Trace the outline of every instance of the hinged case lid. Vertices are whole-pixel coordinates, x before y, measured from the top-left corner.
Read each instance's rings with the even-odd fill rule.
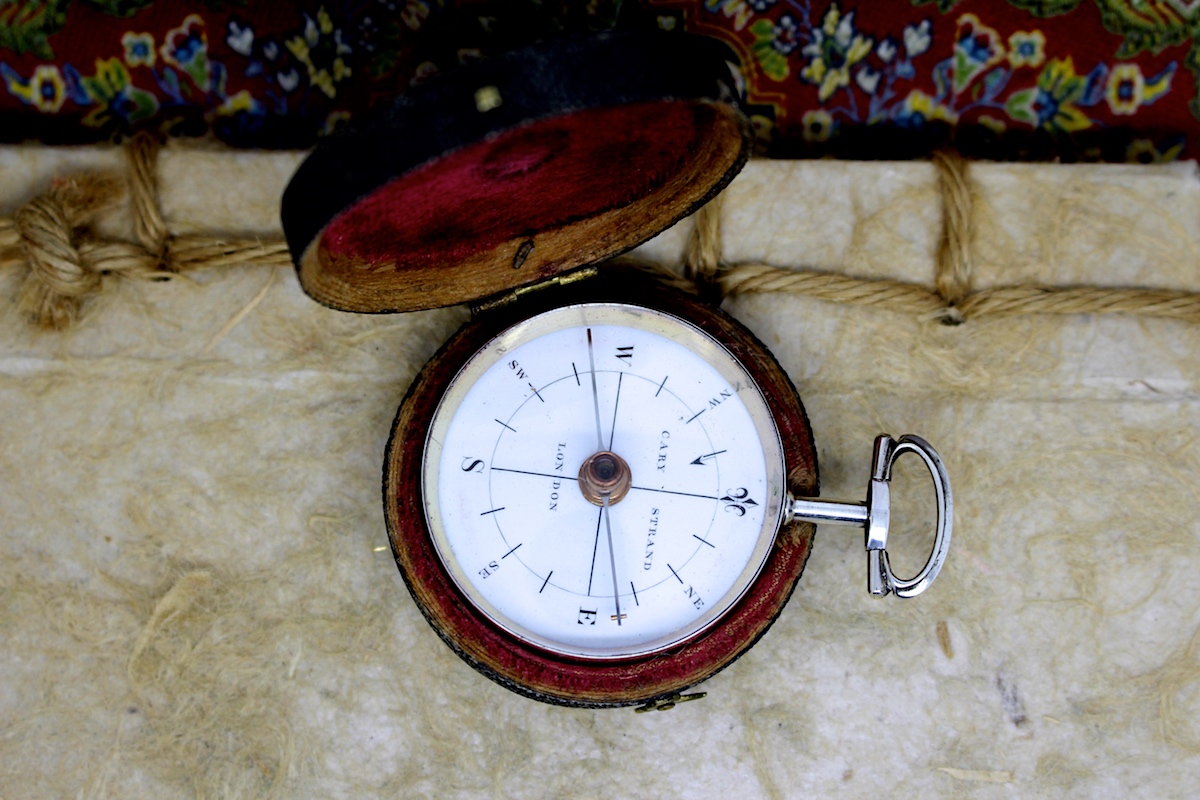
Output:
[[[282,223],[303,289],[318,302],[342,310],[373,313],[419,310],[478,300],[609,258],[638,245],[694,211],[723,188],[744,165],[752,141],[749,123],[735,105],[731,71],[717,43],[687,34],[607,33],[540,44],[443,74],[376,109],[322,143],[301,165],[282,197]]]

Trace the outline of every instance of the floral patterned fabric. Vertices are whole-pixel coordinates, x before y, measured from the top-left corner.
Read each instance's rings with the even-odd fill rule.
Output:
[[[0,140],[69,143],[111,140],[145,129],[177,136],[211,136],[237,147],[304,147],[370,105],[463,62],[557,36],[612,27],[649,27],[702,34],[724,41],[744,80],[741,89],[765,153],[791,157],[905,158],[949,144],[970,155],[1000,159],[1164,161],[1199,155],[1200,3],[1180,0],[933,0],[858,2],[844,0],[596,0],[591,2],[468,0],[245,2],[154,0],[0,0]]]

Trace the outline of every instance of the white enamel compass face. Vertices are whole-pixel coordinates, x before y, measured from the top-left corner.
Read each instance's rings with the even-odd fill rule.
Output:
[[[539,648],[581,658],[608,659],[650,654],[703,632],[733,606],[760,571],[785,513],[784,466],[778,433],[762,395],[737,360],[707,334],[670,314],[622,304],[583,304],[547,311],[506,330],[480,350],[457,375],[433,416],[423,470],[425,512],[438,553],[458,587],[493,623]]]

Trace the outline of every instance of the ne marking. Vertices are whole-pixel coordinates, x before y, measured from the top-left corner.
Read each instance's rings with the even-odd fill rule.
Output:
[[[502,421],[495,419],[495,421],[500,424],[505,428],[515,433],[517,432],[515,428],[513,428]]]

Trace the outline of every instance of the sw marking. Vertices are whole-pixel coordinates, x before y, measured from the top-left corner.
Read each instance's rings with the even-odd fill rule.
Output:
[[[514,359],[509,362],[508,365],[518,379],[522,381],[526,381],[530,378],[528,375],[520,365],[518,361]]]

